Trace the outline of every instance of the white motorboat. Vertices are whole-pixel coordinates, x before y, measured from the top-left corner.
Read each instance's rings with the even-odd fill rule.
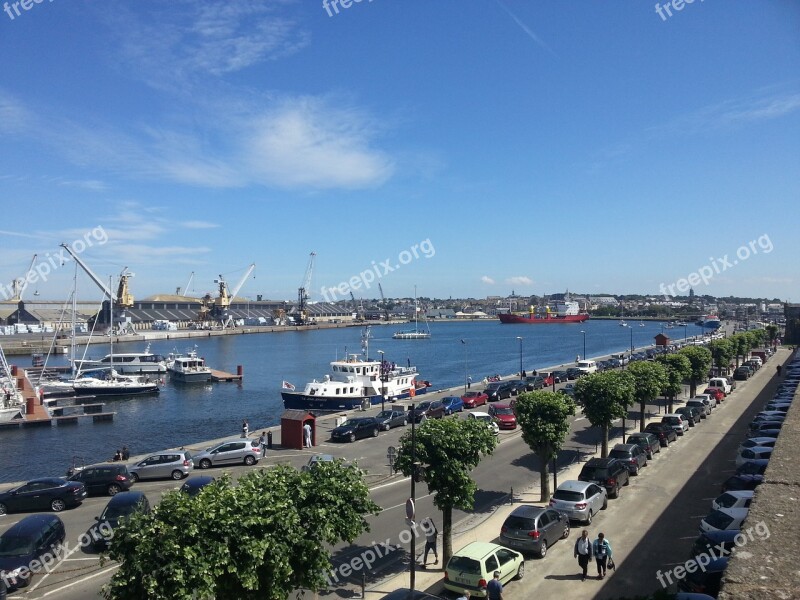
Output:
[[[168,362],[168,371],[172,380],[187,383],[207,382],[211,380],[212,376],[212,370],[206,366],[204,359],[197,356],[196,350],[191,350],[185,355],[170,355]]]
[[[149,352],[149,343],[144,352],[132,353],[111,353],[98,360],[87,359],[75,360],[74,364],[77,371],[86,371],[94,369],[111,368],[122,374],[162,374],[167,372],[167,361],[164,356]]]

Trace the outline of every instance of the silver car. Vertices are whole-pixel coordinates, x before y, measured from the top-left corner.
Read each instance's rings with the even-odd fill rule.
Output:
[[[236,439],[223,442],[195,455],[194,462],[202,469],[206,469],[212,466],[216,466],[236,464],[242,464],[250,466],[256,464],[262,457],[262,450],[258,440],[240,439]]]
[[[573,520],[591,524],[593,516],[607,507],[607,492],[605,487],[592,482],[570,480],[564,482],[559,485],[549,503],[551,507],[567,515]]]
[[[189,475],[194,466],[191,453],[185,450],[167,451],[152,455],[137,463],[128,466],[128,470],[133,483],[142,479],[148,479],[171,478],[175,480],[179,480]]]

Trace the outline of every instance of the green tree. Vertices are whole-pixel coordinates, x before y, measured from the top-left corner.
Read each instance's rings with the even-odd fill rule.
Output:
[[[735,354],[736,349],[733,343],[727,339],[726,339],[712,341],[709,346],[712,353],[713,363],[720,369],[724,369],[727,374],[729,365]]]
[[[746,334],[748,332],[741,332],[733,336],[736,346],[736,366],[738,367],[740,363],[740,356],[743,361],[752,347],[752,338]]]
[[[102,593],[107,600],[188,600],[193,598],[224,600],[286,600],[295,589],[319,590],[325,586],[331,567],[329,547],[340,541],[351,542],[369,527],[364,515],[379,513],[380,507],[371,500],[361,471],[337,461],[333,463],[322,463],[308,472],[301,472],[287,465],[250,472],[233,485],[227,476],[215,482],[193,497],[177,491],[168,493],[150,514],[138,514],[116,530],[110,550],[110,557],[122,564]]]
[[[694,397],[696,393],[697,384],[705,380],[708,374],[711,364],[711,352],[707,348],[700,346],[687,346],[678,351],[679,353],[688,358],[691,368],[689,379],[690,391],[690,397]]]
[[[471,477],[471,472],[484,456],[492,453],[497,443],[496,437],[484,422],[474,419],[427,419],[415,432],[415,457],[422,469],[421,479],[425,481],[433,496],[433,504],[443,512],[443,564],[446,564],[452,554],[452,512],[454,508],[467,511],[473,509],[477,486]],[[415,470],[412,458],[412,436],[409,430],[400,439],[398,452],[394,466],[406,476],[414,476]]]
[[[665,368],[660,362],[640,361],[629,365],[627,371],[634,379],[634,396],[640,407],[640,432],[644,431],[644,425],[646,404],[654,399],[664,388],[667,382],[667,373]]]
[[[778,326],[774,324],[769,324],[771,325],[767,325],[766,330],[767,338],[770,344],[770,345],[774,345],[775,341],[777,338],[779,330]]]
[[[518,398],[515,407],[517,419],[522,431],[522,438],[540,460],[540,502],[548,502],[550,497],[550,487],[549,478],[551,461],[556,458],[570,430],[570,416],[575,413],[575,405],[571,398],[564,394],[547,391],[535,391],[521,394]]]
[[[662,393],[669,399],[669,413],[673,412],[673,404],[676,397],[681,393],[683,382],[688,382],[691,376],[691,364],[688,358],[682,354],[678,353],[658,355],[656,361],[665,366],[667,377]]]
[[[575,399],[583,405],[585,414],[593,426],[602,428],[602,444],[601,457],[608,457],[608,435],[609,429],[615,420],[621,418],[625,420],[629,406],[634,402],[634,378],[625,371],[608,371],[600,373],[596,373],[580,378],[575,386]]]

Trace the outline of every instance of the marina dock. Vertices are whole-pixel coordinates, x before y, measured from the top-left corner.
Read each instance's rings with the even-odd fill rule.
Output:
[[[240,366],[238,374],[229,373],[224,371],[215,369],[211,369],[211,382],[242,382],[243,376]]]

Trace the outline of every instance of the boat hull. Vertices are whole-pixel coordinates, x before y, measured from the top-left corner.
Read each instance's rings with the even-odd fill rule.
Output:
[[[140,386],[131,386],[123,388],[108,386],[87,386],[83,387],[75,386],[76,393],[80,395],[90,395],[107,397],[120,396],[118,397],[126,396],[159,394],[161,389],[156,385],[142,385]]]
[[[554,324],[581,323],[589,319],[589,315],[585,314],[558,316],[546,316],[542,317],[534,315],[498,314],[501,323],[508,324],[516,324],[520,323],[527,324]]]
[[[378,394],[370,396],[340,397],[333,398],[307,395],[301,392],[283,391],[281,395],[286,409],[300,409],[330,412],[359,409],[363,406],[364,402],[368,402],[370,406],[380,404],[382,400],[382,395]],[[410,393],[407,392],[390,397],[389,402],[410,397]],[[428,388],[420,388],[415,391],[415,396],[426,393]]]
[[[169,370],[170,378],[173,381],[183,383],[205,383],[211,381],[212,377],[211,372],[200,371],[196,372],[186,372]]]

